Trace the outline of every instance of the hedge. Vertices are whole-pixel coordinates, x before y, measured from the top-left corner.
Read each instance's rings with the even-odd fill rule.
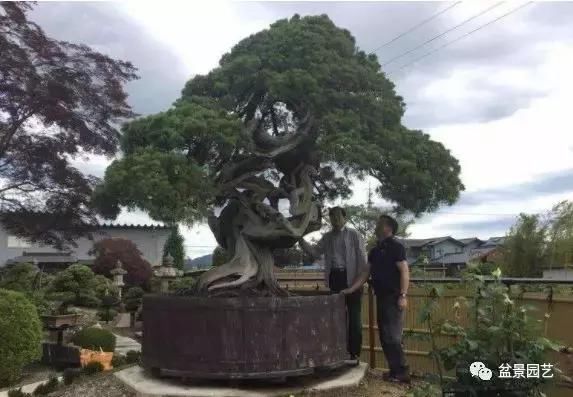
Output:
[[[35,305],[27,299],[25,295],[19,292],[0,289],[0,386],[4,386],[17,381],[24,366],[40,358],[41,354],[42,326]]]

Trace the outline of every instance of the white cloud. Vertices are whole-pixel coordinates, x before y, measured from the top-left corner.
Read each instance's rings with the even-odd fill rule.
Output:
[[[528,40],[534,36],[532,21],[539,6],[527,8],[483,30],[421,62],[421,68],[405,69],[396,76],[398,93],[406,93],[405,102],[411,105],[404,118],[407,126],[415,111],[425,111],[439,120],[448,116],[465,122],[428,126],[416,125],[444,144],[461,163],[463,180],[468,192],[507,186],[531,181],[546,173],[573,168],[573,136],[570,132],[570,105],[573,101],[573,44],[568,36],[551,36],[551,41],[545,35],[537,42]],[[117,7],[139,23],[156,38],[172,48],[183,61],[189,74],[206,73],[218,64],[220,56],[245,37],[267,27],[275,19],[292,15],[290,7],[277,11],[266,5],[220,2],[164,2],[159,7],[156,2],[119,2]],[[512,214],[541,211],[550,207],[557,201],[572,196],[567,193],[519,198],[499,203],[488,203],[460,208],[456,206],[442,210],[451,214],[427,217],[411,228],[414,237],[461,233],[451,225],[491,220],[496,216],[468,214]],[[194,257],[211,252],[216,243],[207,225],[200,225],[184,231],[188,255]],[[465,2],[441,18],[439,27],[442,31],[488,7],[482,2]],[[487,17],[477,20],[443,39],[448,41],[513,8],[517,4],[504,4]],[[354,197],[348,202],[354,204],[366,202],[368,181],[357,181],[354,186]],[[346,27],[344,6],[324,4],[325,13],[330,6],[336,22]],[[373,36],[353,20],[351,30],[357,30],[358,45],[363,41],[373,41]],[[448,67],[456,66],[456,55],[465,57],[458,67],[424,69],[438,58],[448,60]],[[503,114],[493,121],[481,122],[474,115],[482,115],[484,111]],[[534,56],[543,60],[537,66],[521,60]],[[483,62],[483,54],[487,54],[491,42],[491,64]],[[357,10],[351,18],[368,19],[372,15],[360,15]],[[509,111],[500,108],[505,104],[499,98],[507,98]],[[473,50],[481,62],[470,62]],[[481,235],[500,234],[501,230],[490,230]],[[377,29],[383,31],[386,24],[382,21]],[[421,18],[412,15],[412,24]],[[375,42],[379,42],[384,35],[377,35]],[[552,33],[549,28],[544,28],[543,33]],[[507,49],[513,50],[508,58]],[[397,48],[397,54],[405,50]]]
[[[249,18],[241,18],[240,11],[241,3],[220,1],[198,2],[189,1],[173,2],[167,1],[160,4],[155,2],[127,1],[117,4],[127,13],[142,24],[157,38],[169,46],[181,57],[191,74],[205,74],[218,65],[220,57],[241,39],[268,27],[269,19],[262,6],[256,13],[250,14]],[[256,7],[256,3],[249,6]]]

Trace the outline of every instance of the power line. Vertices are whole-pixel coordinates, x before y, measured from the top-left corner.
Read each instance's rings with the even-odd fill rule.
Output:
[[[441,46],[436,48],[413,60],[391,71],[386,73],[386,75],[392,74],[412,64],[417,62],[422,59],[427,57],[444,48],[463,39],[464,38],[482,29],[523,8],[528,5],[533,3],[533,0],[515,8],[508,12],[469,32],[451,41],[447,42]]]
[[[517,216],[520,214],[514,213],[515,214],[491,213],[477,213],[471,212],[473,213],[455,212],[438,212],[434,213],[430,213],[427,215],[460,215],[467,216],[465,215],[488,216]]]
[[[478,14],[474,15],[451,28],[437,35],[415,47],[383,63],[382,66],[385,66],[415,51],[429,43],[464,25],[465,24],[481,16],[504,3],[505,2],[501,1],[486,9]]]
[[[384,44],[369,52],[373,53],[390,44],[394,42],[404,36],[408,34],[436,18],[450,9],[461,3],[461,1],[459,1],[449,6],[443,10],[435,14],[419,23],[408,30],[400,34]]]

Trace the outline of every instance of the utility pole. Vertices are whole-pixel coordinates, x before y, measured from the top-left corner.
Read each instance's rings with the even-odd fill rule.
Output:
[[[368,192],[367,208],[370,209],[371,209],[373,205],[372,196],[371,185],[369,181]]]

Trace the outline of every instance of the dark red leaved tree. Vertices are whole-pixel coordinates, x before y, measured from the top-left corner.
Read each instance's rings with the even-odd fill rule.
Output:
[[[124,85],[137,77],[132,63],[112,59],[83,45],[55,40],[47,36],[39,26],[26,17],[32,5],[22,2],[0,2],[0,207],[3,213],[1,221],[12,233],[40,242],[56,245],[74,239],[74,235],[83,231],[79,226],[93,223],[95,219],[89,203],[96,178],[85,175],[73,166],[72,159],[90,154],[113,155],[117,149],[119,137],[118,127],[122,121],[135,116],[128,104]]]
[[[110,277],[111,270],[116,267],[117,261],[120,260],[127,273],[123,278],[127,286],[138,286],[147,288],[152,274],[151,266],[149,262],[144,259],[134,243],[130,240],[119,238],[108,238],[96,242],[91,253],[96,256],[92,269],[95,273]]]

